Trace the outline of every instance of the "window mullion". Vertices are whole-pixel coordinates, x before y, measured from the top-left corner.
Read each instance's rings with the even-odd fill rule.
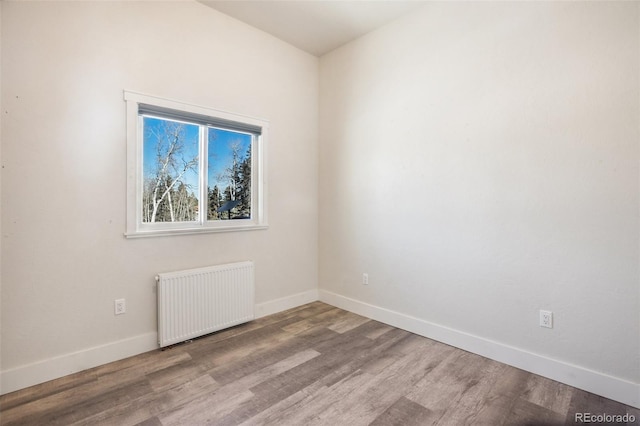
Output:
[[[200,142],[199,151],[200,158],[199,165],[199,184],[200,188],[199,215],[199,223],[202,227],[206,223],[208,212],[208,136],[207,127],[203,125],[199,125],[199,144]]]

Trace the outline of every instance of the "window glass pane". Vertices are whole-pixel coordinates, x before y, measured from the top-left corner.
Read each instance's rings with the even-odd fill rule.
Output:
[[[198,220],[198,196],[199,192],[198,175],[199,129],[197,125],[159,118],[143,116],[143,166],[142,221],[146,223],[161,222],[186,222]]]
[[[251,145],[254,137],[250,134],[217,128],[209,127],[208,132],[208,180],[207,184],[208,202],[207,220],[246,219],[251,218]]]

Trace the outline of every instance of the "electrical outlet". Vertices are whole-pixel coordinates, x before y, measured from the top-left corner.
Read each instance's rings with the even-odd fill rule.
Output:
[[[363,273],[362,276],[362,283],[363,285],[367,285],[369,284],[369,280],[368,273]]]
[[[541,327],[552,328],[553,328],[553,315],[552,311],[540,310],[539,324]]]
[[[126,313],[126,304],[125,299],[118,299],[114,301],[115,313],[115,315],[120,315]]]

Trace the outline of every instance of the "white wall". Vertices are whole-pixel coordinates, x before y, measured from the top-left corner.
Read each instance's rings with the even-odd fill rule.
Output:
[[[632,404],[640,405],[639,200],[639,6],[638,2],[456,3],[437,2],[320,58],[320,298],[379,318],[392,320],[475,351]],[[553,310],[556,326],[551,330],[538,327],[538,310]],[[361,273],[369,273],[369,286],[362,286]]]
[[[196,2],[175,2],[2,2],[2,345],[1,362],[3,392],[156,347],[155,275],[159,272],[251,259],[256,265],[258,315],[317,297],[317,207],[318,59]],[[125,240],[126,158],[124,88],[130,90],[270,120],[268,175],[270,229],[259,231]],[[127,298],[127,314],[115,317],[112,309],[115,298]]]

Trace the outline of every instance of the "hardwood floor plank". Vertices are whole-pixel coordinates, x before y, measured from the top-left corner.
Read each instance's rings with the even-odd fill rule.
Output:
[[[401,397],[370,424],[372,426],[419,426],[431,424],[433,420],[433,413],[421,405],[414,402],[404,397]]]
[[[249,390],[255,386],[274,376],[281,374],[306,362],[320,355],[317,351],[307,350],[293,355],[288,358],[254,373],[221,387],[214,392],[198,398],[196,400],[165,413],[158,415],[163,424],[180,424],[180,419],[185,418],[195,422],[209,421],[210,414],[203,415],[191,413],[192,409],[198,411],[209,405],[216,405],[216,417],[221,418],[243,403],[252,399],[255,394]],[[223,404],[222,408],[219,403],[227,398],[234,399],[231,403]],[[202,410],[206,412],[212,411],[211,409]]]
[[[46,398],[93,382],[97,384],[97,381],[115,373],[117,382],[119,375],[133,375],[137,377],[141,377],[150,372],[191,359],[187,353],[176,351],[171,353],[167,352],[152,351],[128,358],[73,374],[8,394],[0,396],[0,413],[4,413],[15,406],[27,403],[32,400]],[[73,391],[63,394],[66,399],[69,395],[73,395]],[[129,371],[123,373],[123,370]]]
[[[365,334],[365,336],[371,339],[376,339],[385,333],[394,329],[394,327],[381,323],[377,322],[377,326],[378,325],[377,329],[372,330],[368,333]]]
[[[92,389],[85,386],[58,394],[54,395],[43,400],[37,400],[21,406],[19,411],[17,408],[2,412],[2,425],[69,425],[79,420],[83,417],[88,417],[112,407],[123,403],[132,398],[136,398],[153,391],[145,380],[138,378],[134,381],[130,381],[125,384],[111,387],[106,391],[97,386]],[[83,395],[79,388],[84,388],[87,394]]]
[[[439,364],[407,394],[407,398],[422,405],[437,415],[436,424],[472,424],[474,416],[481,407],[483,400],[478,400],[478,396],[483,396],[494,386],[499,374],[504,370],[504,365],[476,355],[458,350],[454,350]]]
[[[292,407],[301,406],[305,406],[307,400],[311,399],[316,393],[327,388],[321,382],[317,381],[295,393],[271,405],[254,416],[246,416],[243,418],[234,419],[234,424],[242,425],[246,426],[251,425],[265,425],[276,424],[274,418],[280,417],[284,412]]]
[[[182,382],[178,381],[169,389],[165,389],[161,392],[153,392],[131,399],[127,402],[84,418],[73,425],[90,425],[103,424],[123,426],[137,424],[160,414],[185,405],[204,394],[210,394],[221,387],[211,376],[205,374],[200,377]]]
[[[312,412],[320,412],[313,421],[308,419],[303,424],[327,424],[341,421],[354,425],[366,425],[372,422],[390,407],[401,397],[407,393],[414,385],[428,374],[440,360],[426,356],[420,353],[413,353],[399,359],[376,375],[361,374],[369,379],[358,386],[343,397],[335,401],[327,408],[322,410],[312,406]],[[344,387],[344,383],[339,383],[328,389],[327,393],[333,396],[338,388]]]
[[[293,315],[300,318],[308,317],[317,315],[325,311],[330,310],[337,309],[333,306],[319,301],[315,301],[307,304],[296,307],[277,313],[264,317],[263,317],[258,320],[268,320],[273,317],[277,318],[282,317],[287,317]]]
[[[234,351],[246,352],[258,347],[265,346],[270,340],[290,339],[291,335],[282,330],[282,326],[299,321],[294,317],[261,327],[256,328],[254,325],[250,330],[242,332],[244,327],[237,325],[235,332],[230,336],[223,332],[215,333],[210,335],[205,338],[200,338],[184,345],[184,350],[188,352],[192,358],[198,361],[220,355],[233,354]]]
[[[490,362],[482,366],[482,374],[470,382],[467,387],[458,394],[450,401],[450,405],[435,424],[482,425],[491,426],[501,424],[505,419],[504,410],[511,407],[504,395],[492,392],[508,367],[496,362]]]
[[[253,416],[246,416],[235,419],[236,423],[247,425],[270,424],[278,424],[275,419],[281,417],[286,410],[304,410],[310,400],[317,397],[317,393],[322,393],[329,388],[329,384],[335,384],[345,379],[358,370],[358,366],[365,364],[375,359],[375,356],[366,361],[353,360],[350,362],[346,362],[331,371],[326,375],[320,377],[305,387],[261,411],[257,414]],[[411,335],[405,332],[396,339],[390,340],[391,347]]]
[[[102,411],[91,416],[84,417],[72,423],[66,423],[70,426],[108,425],[129,426],[144,423],[150,419],[153,419],[153,407],[144,400],[144,398],[140,398],[135,400],[137,402],[125,404]]]
[[[507,426],[559,426],[564,425],[566,416],[541,406],[522,399],[517,399],[509,416],[505,424]]]
[[[347,336],[348,333],[337,335],[333,342],[335,346],[329,346],[324,342],[315,348],[323,354],[297,368],[292,369],[251,389],[257,396],[256,403],[245,404],[229,416],[237,422],[243,422],[257,415],[271,406],[309,386],[313,386],[317,388],[329,387],[355,372],[363,364],[407,334],[398,330],[395,339],[372,341],[362,336]]]
[[[192,401],[188,404],[164,414],[158,416],[161,422],[165,426],[180,425],[193,425],[220,424],[220,420],[245,402],[250,400],[255,396],[251,391],[245,390],[245,391],[233,394],[223,393],[215,393],[211,395],[206,395]]]
[[[251,419],[245,424],[325,424],[333,422],[346,422],[350,424],[367,424],[394,403],[400,395],[408,390],[412,383],[418,380],[439,361],[436,357],[431,358],[415,352],[409,356],[404,355],[400,361],[396,356],[396,363],[387,369],[376,370],[368,367],[369,363],[377,363],[380,355],[386,350],[390,350],[403,339],[412,339],[414,335],[403,333],[395,339],[390,339],[387,344],[378,348],[375,356],[343,370],[343,379],[329,386],[323,386],[312,392],[308,391],[301,395],[294,394],[295,402],[287,401],[266,415],[262,414]],[[376,371],[381,374],[370,374],[366,371]],[[363,413],[360,407],[364,407],[367,412]],[[442,349],[451,348],[441,344]],[[348,371],[353,371],[348,376],[344,376]],[[410,371],[416,374],[403,374]]]
[[[162,424],[158,418],[157,417],[153,417],[141,422],[136,424],[135,426],[162,426]]]
[[[184,363],[171,366],[164,369],[147,374],[147,379],[154,392],[158,393],[176,386],[176,383],[183,383],[195,380],[203,375],[204,372],[202,366],[190,359],[189,362]]]
[[[335,307],[334,309],[326,310],[315,315],[309,316],[299,316],[300,320],[292,323],[283,327],[284,330],[290,333],[297,334],[313,328],[319,324],[323,324],[323,327],[328,322],[332,323],[334,319],[339,316],[344,316],[344,311]]]
[[[112,374],[119,374],[126,370],[133,374],[144,375],[174,365],[191,360],[190,354],[180,349],[174,349],[176,350],[154,351],[147,352],[137,356],[126,358],[122,360],[100,366],[94,369],[97,376],[102,377]]]
[[[635,422],[620,423],[618,424],[640,425],[640,409],[633,408],[625,405],[578,389],[574,389],[567,413],[565,424],[570,425],[576,424],[576,413],[590,413],[596,415],[600,414],[623,415],[628,413],[635,417]]]
[[[537,375],[529,374],[524,391],[520,398],[537,405],[545,407],[560,414],[566,414],[569,408],[573,394],[573,388],[569,386]]]
[[[365,323],[373,321],[369,319],[356,314],[350,313],[341,317],[340,320],[333,323],[328,328],[341,334],[351,330]],[[365,333],[365,336],[369,337],[368,336],[371,332]],[[378,327],[371,331],[373,332],[377,331]]]
[[[305,399],[303,404],[299,403],[286,410],[274,413],[263,423],[262,422],[250,423],[257,424],[301,425],[310,426],[320,424],[329,424],[327,419],[334,419],[337,417],[342,417],[340,421],[346,424],[356,425],[364,423],[355,423],[350,415],[347,419],[348,411],[339,403],[348,398],[350,394],[356,392],[368,383],[373,378],[370,374],[360,372],[359,370],[347,376],[333,386],[329,387],[325,387],[315,392]]]
[[[292,311],[295,311],[298,316],[303,317],[307,317],[316,316],[323,313],[323,312],[331,310],[336,309],[336,307],[322,302],[317,301],[306,305],[300,306],[302,307],[292,309]]]
[[[137,384],[145,381],[143,372],[132,374],[127,368],[119,373],[115,372],[111,374],[101,377],[78,386],[69,388],[57,393],[52,393],[45,397],[26,402],[21,405],[7,410],[3,410],[1,420],[2,424],[11,424],[15,418],[19,418],[26,411],[29,419],[37,419],[41,416],[47,416],[51,413],[57,411],[61,411],[68,407],[80,405],[99,397],[103,394],[113,392],[119,389],[125,388],[132,384]]]
[[[498,377],[489,387],[489,389],[484,388],[484,394],[479,393],[475,393],[475,396],[478,400],[479,405],[468,414],[468,418],[476,424],[481,425],[494,426],[507,424],[518,395],[522,394],[530,373],[505,365],[503,370],[498,373]],[[462,409],[468,411],[470,407],[466,407]],[[467,405],[473,401],[466,401]]]
[[[260,350],[256,350],[232,363],[223,364],[208,371],[219,383],[225,384],[243,377],[251,373],[288,358],[293,354],[303,351],[308,350],[311,345],[305,340],[294,337],[290,339],[277,342],[273,342],[273,346]]]
[[[391,349],[392,353],[409,354],[416,352],[428,352],[433,350],[437,347],[437,351],[444,350],[442,351],[448,350],[452,351],[456,349],[451,346],[429,339],[424,338],[415,334],[410,333],[408,339],[404,339]]]
[[[80,386],[84,385],[88,383],[97,381],[97,375],[94,370],[85,370],[85,371],[70,375],[14,392],[0,396],[0,421],[2,421],[2,413],[7,411],[14,407],[26,404],[34,400],[43,399],[55,394]]]

